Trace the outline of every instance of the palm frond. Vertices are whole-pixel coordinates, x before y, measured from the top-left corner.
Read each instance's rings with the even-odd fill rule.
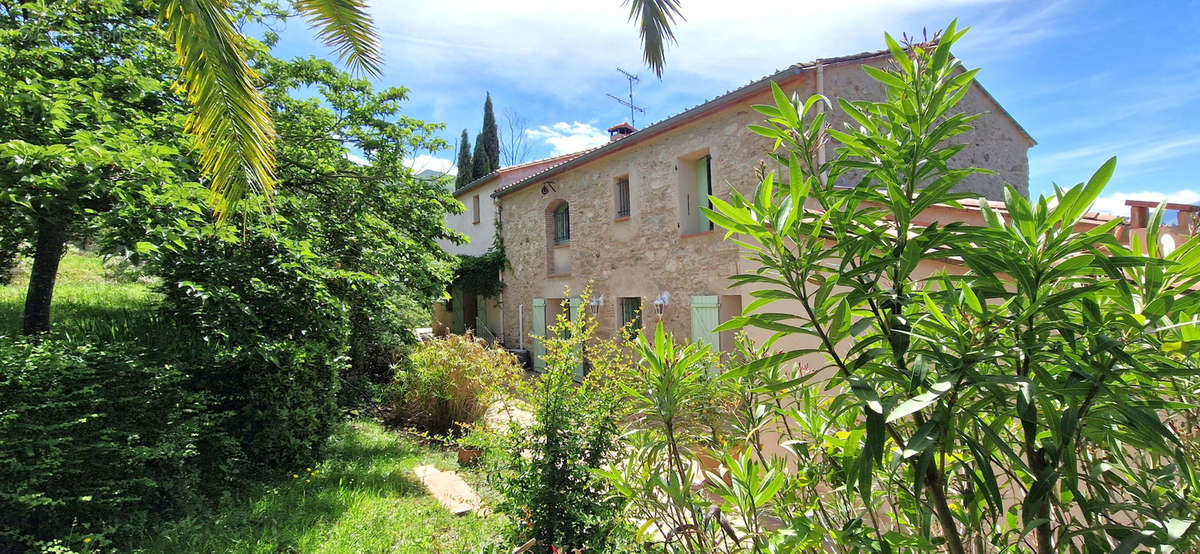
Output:
[[[311,26],[316,29],[319,36],[351,70],[365,73],[378,77],[382,63],[381,49],[373,25],[372,20],[366,9],[366,2],[362,0],[299,0],[294,4],[308,19]]]
[[[676,42],[672,27],[676,22],[676,16],[685,21],[680,11],[680,0],[624,0],[623,6],[628,5],[630,9],[629,19],[639,28],[642,41],[645,62],[660,79],[665,63],[666,41]]]
[[[269,196],[275,183],[275,164],[274,143],[276,136],[268,105],[257,87],[260,79],[246,61],[247,42],[228,16],[228,0],[162,0],[160,5],[167,36],[174,46],[177,62],[181,69],[180,81],[192,110],[186,125],[187,132],[193,135],[201,169],[210,182],[211,198],[215,214],[221,221],[251,190]]]

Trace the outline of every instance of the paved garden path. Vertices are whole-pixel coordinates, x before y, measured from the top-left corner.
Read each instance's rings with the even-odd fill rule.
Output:
[[[475,491],[453,471],[441,471],[432,465],[416,466],[413,471],[421,482],[435,499],[450,512],[456,515],[461,515],[479,510],[481,503],[481,499]]]

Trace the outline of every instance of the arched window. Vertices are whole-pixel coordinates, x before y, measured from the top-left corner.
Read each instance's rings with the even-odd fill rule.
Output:
[[[553,214],[554,228],[554,245],[565,244],[570,243],[570,227],[569,208],[568,203],[564,202],[555,209]]]

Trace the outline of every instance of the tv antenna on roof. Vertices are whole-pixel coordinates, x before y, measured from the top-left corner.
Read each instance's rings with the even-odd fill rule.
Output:
[[[629,88],[628,101],[606,92],[607,96],[630,109],[630,124],[636,127],[636,124],[634,112],[645,113],[644,109],[638,106],[633,103],[633,84],[639,82],[638,76],[629,73],[619,67],[615,68],[626,77],[629,83]]]

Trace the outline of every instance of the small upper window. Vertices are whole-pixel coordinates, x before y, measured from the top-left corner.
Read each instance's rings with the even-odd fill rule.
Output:
[[[473,223],[480,223],[480,200],[479,195],[473,195]]]
[[[566,244],[570,242],[570,231],[569,208],[568,204],[564,202],[555,209],[553,217],[554,219],[554,242],[556,245],[561,244]]]
[[[615,185],[616,207],[616,218],[628,217],[630,214],[630,192],[628,176],[623,176],[618,178]]]

